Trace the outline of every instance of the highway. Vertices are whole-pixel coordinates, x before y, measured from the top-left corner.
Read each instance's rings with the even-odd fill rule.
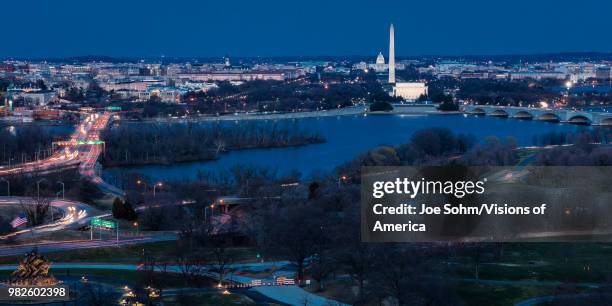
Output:
[[[44,173],[61,170],[78,166],[79,172],[81,175],[97,185],[102,191],[117,197],[123,197],[124,193],[122,190],[106,182],[96,174],[95,166],[99,157],[103,152],[105,143],[100,140],[100,132],[106,128],[113,113],[107,112],[90,114],[78,125],[69,140],[58,142],[63,148],[58,149],[53,155],[48,158],[42,160],[9,166],[4,167],[0,167],[0,176],[17,175],[36,172],[40,173]]]
[[[0,246],[0,256],[20,255],[30,251],[33,247],[37,247],[42,252],[47,252],[91,248],[95,248],[113,246],[120,246],[141,243],[161,241],[176,240],[177,236],[173,233],[161,233],[163,234],[148,235],[140,237],[120,238],[118,242],[114,239],[99,240],[97,235],[94,235],[94,240],[83,240],[57,241],[15,245],[5,246]],[[60,215],[55,218],[53,222],[41,225],[31,228],[22,229],[0,237],[0,241],[4,240],[8,238],[26,234],[34,236],[65,229],[73,229],[89,225],[90,219],[95,217],[102,218],[111,216],[111,213],[100,213],[95,211],[87,204],[79,202],[59,199],[54,199],[50,201],[50,205],[60,211]],[[0,206],[8,206],[21,207],[21,205],[34,205],[35,201],[31,198],[21,197],[2,197],[0,200]],[[104,235],[108,238],[108,233]]]
[[[92,210],[90,206],[84,203],[73,201],[57,199],[50,200],[50,206],[59,209],[61,214],[58,218],[54,218],[53,222],[34,227],[16,231],[6,235],[0,236],[0,240],[28,233],[33,235],[55,231],[68,228],[73,228],[87,224],[92,216]],[[34,205],[36,201],[34,199],[25,197],[2,197],[0,200],[0,206],[10,206],[21,207],[21,205]]]
[[[81,162],[79,150],[71,150],[69,145],[57,150],[48,158],[30,162],[14,165],[0,167],[0,176],[15,175],[36,172],[42,172],[78,166]],[[93,118],[99,115],[93,114],[89,116],[77,126],[69,141],[64,142],[64,143],[77,145],[79,139],[86,139],[89,131],[93,125]]]
[[[99,157],[103,152],[103,148],[104,144],[100,142],[100,132],[105,129],[109,122],[112,114],[108,112],[100,114],[95,114],[91,116],[88,124],[88,128],[84,129],[85,134],[83,135],[91,144],[78,145],[78,149],[81,159],[79,169],[79,173],[94,183],[104,192],[117,197],[123,197],[124,191],[104,181],[101,177],[96,174],[95,167],[97,161]]]
[[[95,234],[93,240],[80,240],[62,241],[46,242],[8,246],[0,246],[0,256],[7,256],[22,255],[31,251],[35,247],[37,247],[39,252],[43,253],[59,251],[67,251],[80,249],[123,246],[135,244],[154,242],[175,240],[177,239],[176,234],[162,234],[130,238],[120,238],[118,241],[114,239],[97,239]]]

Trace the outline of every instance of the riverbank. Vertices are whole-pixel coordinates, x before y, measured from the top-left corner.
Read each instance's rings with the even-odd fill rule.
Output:
[[[247,122],[240,124],[206,124],[188,123],[184,124],[176,123],[145,123],[115,127],[103,132],[102,136],[106,144],[106,151],[101,161],[104,166],[109,167],[146,165],[169,165],[177,163],[215,160],[224,153],[243,150],[295,147],[323,143],[326,139],[318,132],[314,132],[307,128],[302,128],[291,122]]]
[[[111,162],[103,161],[103,166],[109,169],[114,168],[138,166],[151,166],[155,165],[162,166],[169,166],[175,164],[213,161],[217,160],[225,153],[258,149],[292,148],[297,148],[314,144],[320,144],[325,143],[325,139],[317,139],[309,142],[290,144],[283,144],[260,146],[255,145],[236,148],[227,148],[210,157],[202,156],[185,156],[172,161],[166,160],[162,160],[136,161],[127,163],[119,162]]]
[[[431,104],[395,104],[393,110],[388,112],[370,112],[367,106],[363,105],[329,110],[294,112],[285,113],[277,112],[263,113],[259,112],[243,113],[239,113],[216,116],[203,116],[179,118],[180,117],[170,117],[148,118],[138,121],[133,121],[123,120],[123,122],[143,122],[166,123],[206,122],[256,120],[273,120],[294,119],[315,118],[341,116],[347,116],[367,114],[413,114],[417,115],[432,114],[442,114],[461,113],[459,112],[445,112],[437,110],[437,105]]]

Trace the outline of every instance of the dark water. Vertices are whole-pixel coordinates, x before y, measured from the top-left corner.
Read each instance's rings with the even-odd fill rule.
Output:
[[[112,182],[114,177],[122,172],[140,172],[156,180],[191,180],[196,178],[198,171],[226,171],[237,165],[250,165],[274,169],[281,173],[297,170],[305,176],[309,176],[320,171],[324,173],[332,171],[335,167],[379,145],[394,145],[406,143],[415,131],[432,127],[448,127],[456,133],[473,134],[480,142],[489,136],[496,136],[501,138],[514,137],[520,145],[532,145],[534,136],[553,131],[575,131],[579,129],[591,128],[566,124],[550,123],[538,121],[528,121],[490,117],[481,117],[462,115],[425,115],[421,116],[381,115],[357,116],[349,116],[297,119],[297,124],[306,129],[320,131],[327,141],[326,143],[290,148],[261,149],[230,152],[222,155],[220,159],[213,161],[183,163],[166,166],[155,165],[106,169],[104,176]]]

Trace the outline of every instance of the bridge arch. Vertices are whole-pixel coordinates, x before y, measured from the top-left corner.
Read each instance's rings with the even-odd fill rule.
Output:
[[[612,126],[612,118],[606,118],[602,120],[601,120],[599,125],[608,126]]]
[[[519,111],[514,114],[513,118],[525,120],[532,120],[534,116],[530,113],[527,111]]]
[[[470,114],[477,115],[485,115],[486,113],[486,111],[484,109],[480,108],[475,108],[471,110]]]
[[[570,118],[569,117],[568,123],[580,125],[589,125],[591,124],[591,120],[585,116],[581,115],[577,115]]]
[[[540,114],[537,118],[537,120],[551,122],[560,122],[561,120],[561,118],[555,114],[551,112],[547,112],[547,113]]]
[[[510,115],[505,110],[501,109],[497,109],[490,113],[489,114],[490,116],[503,117],[507,117]]]

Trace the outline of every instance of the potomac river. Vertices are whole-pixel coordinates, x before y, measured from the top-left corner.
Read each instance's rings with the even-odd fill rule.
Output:
[[[242,150],[221,154],[219,159],[212,161],[191,162],[168,165],[152,165],[103,169],[103,175],[110,183],[123,172],[140,172],[155,180],[192,180],[197,178],[198,171],[211,172],[226,171],[237,165],[248,165],[278,170],[281,174],[296,170],[306,177],[320,172],[327,173],[339,165],[379,145],[396,145],[408,142],[414,132],[422,129],[436,127],[446,127],[458,134],[471,134],[479,141],[483,141],[489,136],[496,136],[503,140],[509,136],[514,137],[521,146],[533,145],[534,137],[551,132],[565,132],[593,128],[586,126],[488,117],[482,117],[460,114],[391,114],[387,115],[371,114],[366,115],[362,114],[302,118],[296,119],[282,119],[277,121],[284,123],[295,124],[306,130],[317,131],[325,137],[325,143],[297,147]],[[217,122],[206,121],[198,124],[231,124],[238,125],[245,124],[245,121],[231,121],[226,120]],[[259,122],[272,122],[271,118]],[[144,123],[148,124],[169,124],[167,123]]]

